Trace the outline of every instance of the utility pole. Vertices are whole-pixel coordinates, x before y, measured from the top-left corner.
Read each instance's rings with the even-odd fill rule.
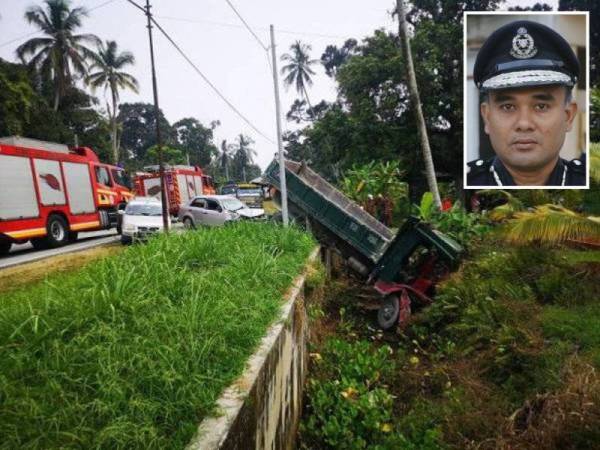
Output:
[[[403,0],[397,0],[397,12],[399,20],[399,33],[401,40],[401,48],[405,60],[407,80],[411,101],[414,108],[416,121],[418,126],[428,186],[433,196],[434,202],[439,211],[441,208],[441,201],[436,178],[434,165],[425,122],[422,110],[411,52],[406,21],[406,12]]]
[[[155,67],[153,43],[152,30],[152,16],[150,10],[149,0],[146,0],[146,6],[145,11],[147,18],[147,25],[149,36],[151,63],[152,78],[154,101],[154,107],[156,127],[156,134],[159,162],[159,169],[161,189],[162,214],[164,231],[168,234],[169,228],[169,211],[167,201],[167,187],[165,181],[163,154],[159,118],[159,107]]]
[[[289,223],[288,211],[287,192],[285,169],[285,160],[283,152],[280,105],[279,90],[277,67],[276,49],[274,31],[274,27],[271,23],[270,28],[271,47],[272,55],[272,65],[275,94],[277,134],[279,167],[280,187],[283,224],[287,227]]]

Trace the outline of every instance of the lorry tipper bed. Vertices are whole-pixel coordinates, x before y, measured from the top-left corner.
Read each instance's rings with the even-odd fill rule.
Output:
[[[428,302],[427,292],[434,282],[430,279],[434,265],[434,259],[440,258],[450,266],[457,265],[462,251],[461,245],[415,217],[409,217],[396,234],[377,220],[303,163],[286,160],[285,167],[288,201],[292,215],[307,217],[318,240],[325,245],[333,247],[346,259],[350,267],[368,279],[379,293],[385,296],[379,314],[379,322],[382,327],[389,328],[398,320],[405,322],[410,313],[410,294]],[[433,256],[424,264],[416,278],[407,283],[403,276],[411,256],[420,248],[428,248]],[[280,188],[278,160],[274,160],[265,171],[265,180],[276,188]]]

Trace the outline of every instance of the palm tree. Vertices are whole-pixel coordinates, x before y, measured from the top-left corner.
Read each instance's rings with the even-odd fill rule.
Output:
[[[218,164],[223,171],[224,169],[226,181],[230,180],[229,175],[229,170],[230,160],[233,155],[233,150],[231,146],[227,144],[227,140],[222,140],[221,145],[221,150],[218,156]]]
[[[235,156],[241,169],[243,181],[246,182],[246,167],[253,163],[253,157],[257,155],[256,151],[249,146],[255,142],[245,135],[241,134],[238,136],[237,149]]]
[[[95,56],[90,70],[94,72],[86,76],[86,81],[94,90],[99,87],[104,86],[105,90],[110,90],[112,101],[112,110],[107,104],[107,109],[111,123],[111,130],[112,152],[113,162],[118,164],[119,156],[119,151],[117,143],[117,118],[119,95],[119,89],[130,89],[137,93],[138,91],[138,82],[133,76],[121,70],[126,66],[135,64],[135,59],[132,53],[126,51],[119,54],[116,41],[106,41],[106,45],[101,43],[98,47],[98,52]]]
[[[561,206],[550,204],[537,207],[530,211],[516,213],[515,218],[506,225],[505,232],[505,238],[509,241],[515,243],[521,243],[542,242],[555,244],[570,240],[591,243],[596,245],[600,244],[600,217],[584,216]]]
[[[307,102],[313,116],[313,109],[309,99],[306,87],[313,84],[311,77],[315,73],[310,66],[318,63],[317,59],[310,59],[309,53],[312,49],[310,45],[304,44],[297,40],[290,48],[292,53],[282,55],[281,60],[289,63],[281,68],[282,75],[285,75],[284,82],[287,87],[295,84],[296,90]]]
[[[24,17],[28,22],[36,25],[46,36],[32,38],[17,48],[16,54],[25,63],[26,57],[31,56],[27,63],[41,73],[42,76],[50,78],[54,85],[54,110],[57,111],[61,99],[73,81],[72,74],[85,75],[87,70],[86,60],[93,57],[94,52],[86,47],[83,43],[91,43],[98,44],[100,41],[98,37],[92,34],[73,34],[81,25],[82,18],[88,15],[84,7],[70,8],[69,0],[45,0],[46,10],[40,6],[33,6],[27,9]]]

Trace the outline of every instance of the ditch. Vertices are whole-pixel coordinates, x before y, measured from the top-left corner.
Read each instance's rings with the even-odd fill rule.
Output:
[[[374,300],[360,282],[340,270],[328,284],[323,302],[309,309],[312,324],[311,356],[298,444],[300,449],[496,449],[500,448],[539,449],[597,448],[600,437],[600,313],[600,252],[574,249],[512,248],[497,242],[487,242],[474,248],[460,270],[438,286],[435,303],[415,314],[407,329],[384,333],[375,328]]]

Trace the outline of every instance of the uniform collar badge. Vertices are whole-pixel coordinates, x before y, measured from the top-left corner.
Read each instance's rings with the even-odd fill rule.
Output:
[[[528,33],[526,28],[520,27],[512,41],[512,48],[509,53],[515,58],[520,59],[526,59],[531,58],[536,55],[538,50],[535,46],[532,36]]]

